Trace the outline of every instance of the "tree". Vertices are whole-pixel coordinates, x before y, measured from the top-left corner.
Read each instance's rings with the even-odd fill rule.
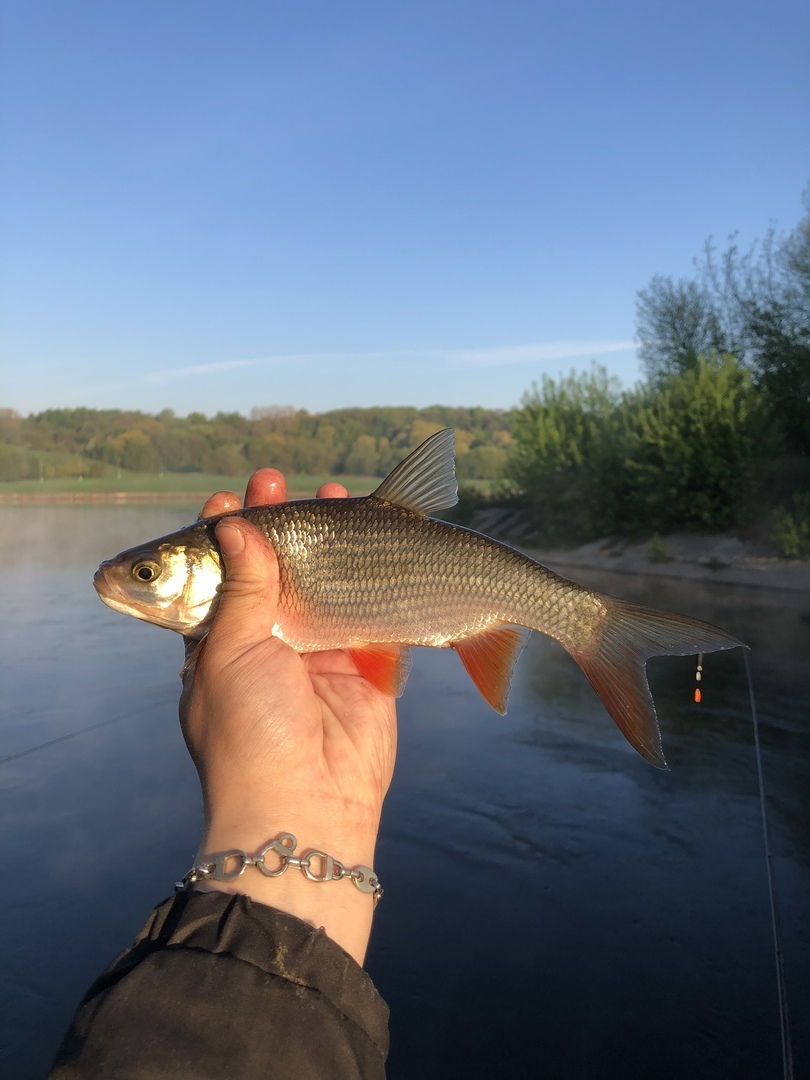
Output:
[[[351,449],[346,457],[344,468],[346,474],[359,476],[374,476],[379,470],[379,454],[376,439],[370,435],[360,435],[355,439]]]
[[[768,421],[760,408],[761,396],[753,385],[750,372],[739,365],[731,355],[718,359],[698,358],[695,369],[671,375],[654,390],[643,387],[625,401],[623,442],[627,480],[621,514],[625,525],[632,529],[705,528],[728,528],[737,521],[744,497],[750,493],[755,470],[768,448]]]
[[[710,291],[701,283],[681,278],[675,283],[671,277],[657,274],[652,279],[648,287],[637,293],[637,333],[640,343],[639,354],[648,377],[652,383],[659,383],[670,375],[696,369],[698,356],[728,351],[729,343],[722,332],[720,320]]]
[[[704,278],[712,287],[715,307],[725,312],[727,321],[736,325],[741,345],[737,354],[749,366],[779,419],[786,450],[810,457],[810,186],[804,193],[805,215],[791,232],[780,238],[772,227],[762,242],[755,242],[745,255],[741,255],[735,242],[724,253],[718,267],[712,246],[707,244],[703,269]]]
[[[550,542],[572,538],[588,538],[611,530],[621,501],[622,449],[620,439],[620,383],[597,364],[587,373],[573,373],[557,381],[547,377],[525,394],[516,420],[514,448],[505,474],[517,483],[543,537]]]
[[[810,187],[804,194],[805,215],[791,232],[781,236],[772,228],[762,241],[757,241],[742,255],[734,238],[719,258],[711,241],[707,242],[696,280],[680,279],[656,275],[637,297],[637,334],[641,342],[639,353],[651,382],[659,386],[671,375],[697,369],[698,356],[710,357],[730,353],[749,369],[779,422],[785,451],[806,457],[810,456]]]

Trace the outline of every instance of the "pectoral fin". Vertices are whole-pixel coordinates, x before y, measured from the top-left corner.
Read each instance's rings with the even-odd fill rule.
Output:
[[[472,680],[486,701],[500,714],[505,714],[509,689],[514,667],[527,640],[530,630],[509,625],[498,625],[471,637],[452,643]]]

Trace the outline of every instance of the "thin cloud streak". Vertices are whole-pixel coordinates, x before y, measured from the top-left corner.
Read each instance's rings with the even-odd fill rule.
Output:
[[[229,360],[170,369],[145,375],[141,381],[150,384],[160,384],[190,377],[213,375],[241,367],[307,363],[320,364],[341,363],[345,364],[399,362],[406,360],[429,363],[442,363],[450,369],[480,368],[529,363],[545,363],[588,356],[592,357],[634,349],[637,343],[632,340],[594,340],[590,341],[563,341],[496,347],[485,349],[428,349],[278,354],[255,358]]]
[[[266,358],[253,358],[222,361],[207,364],[195,365],[149,373],[142,378],[142,382],[148,384],[162,384],[172,380],[203,375],[215,374],[236,368],[266,363]]]
[[[501,347],[481,350],[450,350],[444,356],[453,367],[488,367],[535,362],[539,363],[625,351],[635,348],[636,344],[633,340],[597,340],[593,341],[562,341]]]

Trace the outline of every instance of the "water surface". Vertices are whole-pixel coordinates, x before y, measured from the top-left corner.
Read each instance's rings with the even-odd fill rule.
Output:
[[[653,660],[649,667],[671,773],[654,771],[624,742],[572,660],[552,641],[535,634],[519,665],[506,718],[499,717],[478,697],[455,655],[419,649],[400,713],[400,760],[386,808],[376,864],[387,893],[378,911],[367,967],[392,1010],[389,1076],[397,1080],[494,1076],[637,1080],[781,1076],[777,1006],[751,723],[739,652],[706,657],[702,706],[693,705],[694,659]],[[100,559],[191,520],[194,507],[0,507],[4,608],[0,702],[0,814],[7,879],[3,894],[1,1070],[21,1080],[43,1076],[77,999],[100,969],[133,938],[152,906],[167,895],[197,849],[201,817],[199,790],[175,720],[182,646],[177,636],[116,614],[98,603],[90,582]],[[777,888],[781,907],[798,1076],[810,1074],[810,722],[810,595],[583,573],[580,579],[633,600],[680,610],[722,625],[749,643],[761,717]]]

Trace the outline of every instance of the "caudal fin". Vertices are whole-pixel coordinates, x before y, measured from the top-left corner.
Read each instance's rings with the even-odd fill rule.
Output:
[[[653,765],[666,770],[657,718],[645,671],[646,659],[657,655],[686,655],[723,650],[746,645],[733,636],[714,626],[688,617],[639,606],[607,596],[600,596],[606,612],[602,625],[587,646],[569,649],[619,728],[635,749]]]

